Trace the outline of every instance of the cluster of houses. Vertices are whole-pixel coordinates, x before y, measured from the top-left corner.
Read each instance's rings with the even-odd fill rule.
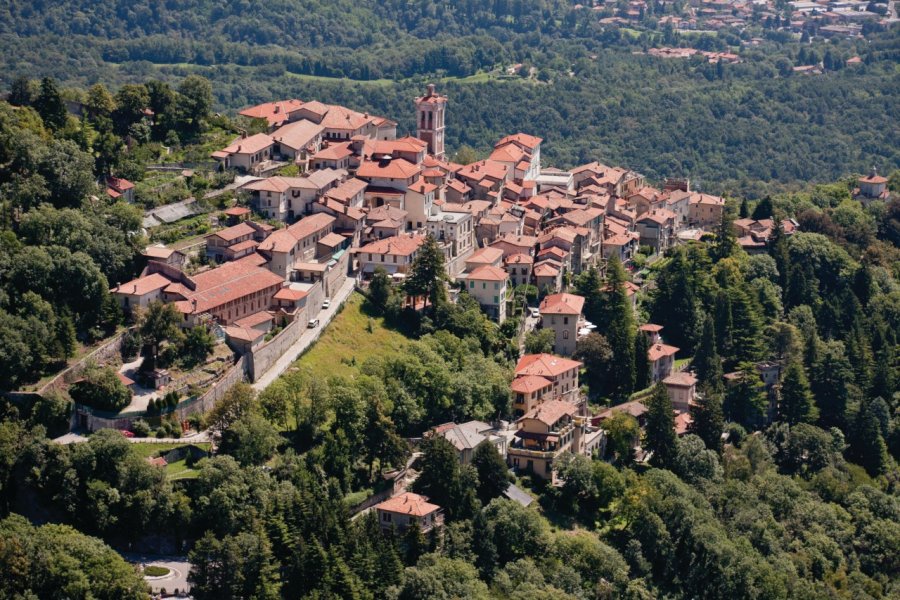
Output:
[[[659,15],[659,7],[673,4],[669,1],[651,6],[649,0],[628,0],[627,4],[614,0],[593,0],[575,7],[584,10],[591,10],[598,14],[600,23],[633,27],[652,15],[658,28],[669,26],[675,30],[700,31],[715,31],[724,29],[745,30],[748,26],[757,25],[792,33],[799,37],[804,31],[825,37],[857,37],[863,35],[863,24],[876,24],[887,26],[896,21],[886,3],[881,10],[866,0],[795,0],[784,3],[771,0],[692,0],[675,10],[664,10],[665,14]],[[677,54],[664,53],[659,56],[672,57]],[[651,15],[653,7],[657,10]]]

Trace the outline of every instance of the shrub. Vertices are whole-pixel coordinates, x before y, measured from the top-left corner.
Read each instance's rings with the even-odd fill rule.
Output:
[[[103,410],[118,411],[128,405],[131,399],[131,393],[119,379],[115,370],[109,367],[88,366],[82,379],[71,386],[68,393],[76,403]]]
[[[147,437],[150,435],[151,429],[149,425],[144,419],[138,419],[133,422],[131,426],[131,430],[135,435],[137,437]]]

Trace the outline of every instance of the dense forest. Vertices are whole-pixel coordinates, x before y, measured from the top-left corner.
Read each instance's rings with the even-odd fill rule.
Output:
[[[19,76],[46,75],[85,89],[98,81],[112,87],[157,78],[172,82],[198,73],[215,82],[215,106],[231,112],[250,104],[289,97],[339,103],[399,119],[403,132],[413,128],[411,102],[426,80],[438,79],[451,100],[447,141],[451,149],[466,145],[485,153],[496,139],[512,131],[526,131],[544,137],[546,163],[565,168],[591,160],[628,165],[653,179],[687,175],[709,190],[757,197],[813,181],[826,182],[876,166],[886,173],[900,165],[895,138],[900,79],[896,67],[900,46],[897,30],[871,33],[867,39],[797,42],[756,26],[743,32],[728,30],[687,38],[667,27],[647,28],[640,33],[603,25],[568,3],[536,0],[485,4],[480,2],[301,2],[219,4],[207,2],[142,5],[115,2],[9,3],[0,8],[0,56],[8,84]],[[689,60],[664,60],[640,54],[651,46],[681,44],[712,50],[740,49],[742,64],[710,64],[700,57]],[[825,64],[824,76],[794,75],[793,65]],[[506,65],[521,64],[524,77],[506,74]],[[742,46],[753,34],[766,39],[761,46]],[[846,58],[863,56],[863,64],[845,68]]]

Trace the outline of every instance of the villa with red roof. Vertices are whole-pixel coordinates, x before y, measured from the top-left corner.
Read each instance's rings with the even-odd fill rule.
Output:
[[[428,501],[427,497],[410,492],[404,492],[385,501],[375,506],[378,522],[383,530],[394,530],[401,532],[414,525],[418,526],[423,533],[430,531],[436,527],[440,527],[443,523],[443,515],[441,507]]]
[[[377,240],[355,250],[361,273],[365,276],[370,276],[378,266],[383,268],[390,274],[405,274],[415,258],[421,245],[426,241],[425,236],[413,234],[403,234]]]
[[[276,141],[267,134],[259,133],[249,136],[243,135],[223,149],[212,153],[212,157],[220,162],[228,169],[235,169],[245,172],[254,172],[261,163],[274,159]]]
[[[554,352],[559,355],[570,356],[575,353],[579,322],[586,299],[581,296],[565,293],[547,295],[540,304],[541,326],[554,331]]]
[[[551,354],[542,353],[521,356],[516,366],[514,373],[516,378],[524,376],[538,376],[549,380],[552,384],[551,394],[555,397],[560,397],[572,400],[578,399],[579,389],[578,383],[579,371],[583,363]]]
[[[652,344],[648,351],[648,359],[651,364],[651,371],[652,381],[655,383],[668,377],[672,372],[674,365],[675,356],[679,350],[679,348],[659,342]]]
[[[532,474],[543,479],[554,479],[554,460],[565,451],[580,455],[586,453],[587,434],[586,419],[578,416],[579,408],[569,401],[555,399],[545,401],[527,412],[517,420],[516,440],[507,448],[507,462],[517,471]],[[596,434],[593,439],[599,439]]]
[[[470,295],[477,300],[486,314],[500,324],[506,319],[506,309],[508,274],[503,269],[492,266],[480,266],[468,273],[460,276],[460,280],[464,281],[465,288]]]

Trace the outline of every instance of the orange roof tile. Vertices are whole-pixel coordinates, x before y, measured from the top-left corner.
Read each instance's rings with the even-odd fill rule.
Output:
[[[545,425],[552,426],[564,416],[574,416],[577,412],[577,407],[570,402],[562,400],[548,400],[537,406],[520,418],[519,420],[532,419],[539,421]]]
[[[477,263],[492,264],[502,258],[503,252],[501,249],[492,247],[487,247],[476,250],[465,262],[468,263]]]
[[[159,273],[154,273],[122,284],[110,290],[115,293],[126,294],[138,296],[142,296],[151,292],[165,288],[173,282],[171,280]]]
[[[487,265],[483,265],[478,267],[468,274],[462,276],[463,278],[472,280],[485,281],[507,281],[508,275],[505,271],[499,268]]]
[[[418,517],[423,517],[438,511],[441,507],[435,504],[429,503],[427,497],[410,492],[404,492],[375,506],[376,510],[408,515]]]
[[[536,375],[550,378],[554,378],[572,369],[576,369],[582,366],[581,362],[565,358],[550,354],[543,353],[539,354],[524,355],[520,358],[516,366],[515,371],[516,376],[523,375]]]
[[[495,148],[513,142],[532,150],[536,148],[543,141],[541,138],[523,133],[517,133],[515,134],[506,136],[499,141],[495,146]]]
[[[274,144],[274,140],[267,134],[259,133],[245,138],[241,137],[238,138],[220,152],[222,152],[230,155],[235,154],[255,154]]]
[[[674,356],[679,350],[679,348],[661,343],[656,343],[648,351],[648,358],[652,363],[666,356]]]
[[[358,177],[365,178],[404,179],[414,178],[420,174],[422,169],[418,166],[411,163],[401,158],[396,159],[376,161],[364,161],[359,167],[356,174]]]
[[[425,242],[426,238],[420,235],[410,234],[394,236],[372,242],[358,249],[357,253],[367,253],[388,255],[407,256],[413,253]]]
[[[284,122],[288,117],[290,112],[298,109],[303,104],[300,100],[294,99],[289,100],[265,103],[254,106],[241,110],[238,114],[251,118],[261,118],[266,119],[270,126],[276,126]]]
[[[551,381],[543,377],[535,375],[525,375],[523,376],[517,377],[512,381],[511,386],[512,391],[518,393],[529,394],[552,385]]]
[[[277,142],[295,150],[299,150],[304,148],[323,133],[324,128],[320,125],[307,120],[301,120],[284,125],[272,133],[271,137]]]
[[[585,298],[577,295],[565,293],[546,295],[540,306],[540,314],[553,314],[580,315],[585,302]]]

